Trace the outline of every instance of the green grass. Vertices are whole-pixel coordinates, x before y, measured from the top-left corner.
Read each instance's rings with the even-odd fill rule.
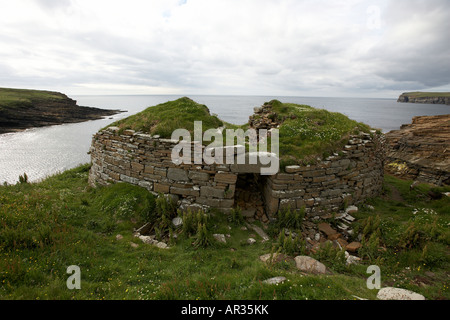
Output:
[[[0,88],[0,110],[4,110],[13,109],[20,107],[27,106],[32,106],[33,102],[37,100],[60,100],[66,98],[65,96],[59,93],[55,92],[35,90],[18,89]]]
[[[325,110],[313,108],[309,106],[284,103],[275,100],[270,102],[277,117],[282,123],[280,130],[280,155],[283,164],[309,163],[316,160],[317,156],[326,157],[340,150],[348,141],[348,135],[363,132],[369,132],[371,127],[350,119],[343,114],[330,112]],[[208,108],[185,97],[149,108],[140,113],[109,125],[119,127],[122,131],[128,129],[160,136],[164,138],[170,138],[173,131],[180,128],[188,130],[192,136],[195,121],[203,121],[203,131],[224,126],[228,129],[248,129],[248,124],[240,126],[223,122],[214,115],[210,115]],[[224,130],[223,138],[224,144],[226,139]],[[271,142],[269,139],[269,151]],[[211,143],[204,141],[206,145]]]
[[[412,98],[424,98],[443,97],[450,97],[450,92],[409,92],[402,94]]]
[[[282,103],[279,101],[275,100],[270,102],[277,117],[282,123],[280,130],[280,155],[282,163],[287,164],[296,164],[300,162],[307,164],[316,160],[317,156],[321,157],[327,157],[335,152],[340,151],[347,142],[350,134],[356,134],[362,132],[368,133],[371,128],[364,124],[350,119],[346,116],[340,113],[336,113],[321,109],[316,109],[306,105],[298,105],[290,103]]]
[[[190,99],[185,97],[177,100],[164,103],[147,109],[137,114],[112,124],[109,126],[116,126],[123,130],[129,129],[154,135],[158,135],[164,138],[171,138],[173,132],[177,129],[187,129],[193,138],[194,126],[194,121],[203,121],[203,130],[214,129],[223,126],[224,122],[219,119],[214,115],[210,115],[209,111],[207,107],[199,104]]]
[[[245,242],[253,232],[242,230],[238,219],[232,222],[218,212],[210,212],[207,232],[231,234],[227,244],[217,244],[203,249],[193,246],[195,237],[179,236],[175,246],[168,250],[163,250],[144,244],[133,236],[133,230],[155,215],[158,207],[157,200],[144,189],[125,184],[94,188],[89,187],[87,182],[89,166],[85,165],[33,184],[21,184],[0,187],[0,299],[65,299],[86,300],[103,299],[107,300],[128,299],[186,299],[190,300],[231,299],[243,300],[264,299],[354,299],[353,295],[375,300],[377,291],[366,289],[367,265],[376,264],[381,266],[383,286],[391,285],[413,290],[424,295],[429,299],[449,299],[448,229],[450,201],[448,197],[432,201],[427,195],[430,187],[423,185],[412,191],[408,190],[410,183],[387,176],[385,183],[385,194],[368,202],[375,207],[374,212],[361,207],[356,225],[366,225],[369,217],[380,216],[380,243],[385,249],[373,260],[366,259],[361,265],[345,267],[321,255],[333,274],[324,276],[306,276],[297,271],[292,259],[273,264],[263,264],[258,257],[271,251],[276,239],[250,246]],[[67,290],[67,267],[77,264],[81,269],[82,290]],[[415,223],[420,239],[416,246],[409,248],[402,246],[400,240],[411,223]],[[285,276],[289,281],[277,286],[265,285],[262,281],[275,276]],[[426,234],[436,222],[435,230]],[[118,234],[123,236],[123,240],[115,240]],[[139,244],[139,248],[132,248],[131,243]],[[376,232],[367,228],[367,234]],[[431,215],[429,209],[437,213]],[[415,214],[414,209],[421,209]],[[426,245],[427,253],[423,254]]]

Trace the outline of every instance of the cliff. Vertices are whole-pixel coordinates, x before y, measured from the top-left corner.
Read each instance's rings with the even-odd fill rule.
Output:
[[[110,116],[122,112],[118,110],[109,110],[87,107],[78,106],[76,101],[61,93],[45,91],[0,88],[0,134],[11,132],[19,131],[34,127],[39,127],[69,123],[75,123],[100,119],[106,116]]]
[[[405,178],[430,183],[437,185],[450,185],[450,114],[446,115],[413,117],[412,124],[402,126],[400,130],[392,131],[386,134],[387,146],[388,146],[386,171],[390,172]]]
[[[413,92],[409,93],[404,93],[399,97],[398,102],[407,103],[413,103],[434,104],[443,104],[450,105],[450,93],[446,93],[418,92]]]

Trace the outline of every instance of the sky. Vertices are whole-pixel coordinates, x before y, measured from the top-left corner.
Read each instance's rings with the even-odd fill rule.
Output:
[[[450,91],[450,0],[161,0],[0,0],[0,87],[39,89],[64,92],[69,95],[142,94],[209,95],[238,95],[395,98],[407,91]]]

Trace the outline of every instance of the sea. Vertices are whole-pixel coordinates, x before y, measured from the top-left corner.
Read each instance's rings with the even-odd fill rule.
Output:
[[[30,182],[37,182],[47,177],[83,164],[90,162],[89,151],[93,135],[100,129],[118,120],[140,112],[148,107],[153,106],[182,97],[174,95],[122,95],[118,96],[71,96],[81,106],[87,106],[108,109],[118,109],[127,111],[116,115],[99,120],[73,124],[68,124],[30,129],[23,132],[0,134],[0,183],[16,184],[20,175],[26,173]],[[350,118],[387,132],[399,129],[401,125],[411,123],[413,116],[450,114],[450,106],[444,105],[398,103],[396,99],[358,98],[304,97],[256,96],[200,96],[191,95],[190,98],[199,103],[204,104],[210,109],[211,114],[216,114],[224,121],[235,124],[243,124],[248,122],[249,116],[253,114],[253,108],[275,99],[285,102],[310,105],[310,106],[344,114]]]

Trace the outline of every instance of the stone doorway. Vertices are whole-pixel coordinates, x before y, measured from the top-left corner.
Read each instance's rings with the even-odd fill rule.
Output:
[[[236,184],[235,199],[235,205],[241,209],[243,215],[249,222],[253,222],[255,220],[259,220],[266,224],[269,220],[265,212],[265,204],[263,194],[263,188],[266,182],[267,178],[258,174],[252,173],[246,173],[244,174],[239,174]]]

